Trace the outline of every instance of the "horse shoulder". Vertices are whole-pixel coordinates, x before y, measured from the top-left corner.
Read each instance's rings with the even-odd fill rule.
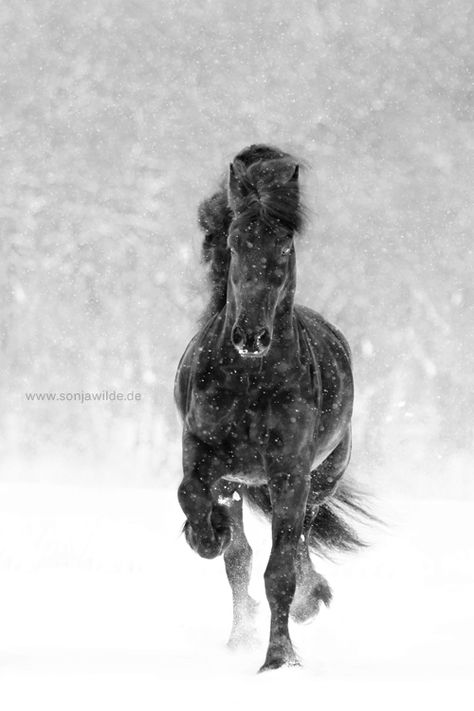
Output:
[[[219,334],[215,328],[201,330],[190,343],[179,364],[175,384],[175,399],[187,430],[203,441],[216,445],[225,438],[244,408],[245,402],[237,395],[235,386],[240,383],[240,378],[234,373],[232,368],[228,369],[223,365],[217,343]]]
[[[354,388],[350,350],[348,343],[342,334],[319,314],[305,307],[297,307],[296,312],[299,326],[313,366],[317,372],[319,391],[317,399],[320,411],[320,420],[318,438],[321,445],[337,442],[346,430],[352,415]]]
[[[350,365],[352,360],[351,351],[349,344],[342,332],[317,312],[307,307],[298,305],[295,308],[298,322],[306,331],[312,343],[316,349],[321,348],[324,346],[334,349],[340,349]]]
[[[196,346],[200,334],[198,333],[193,338],[188,345],[181,358],[178,364],[174,385],[174,398],[179,413],[182,419],[185,418],[189,403],[190,390],[193,367],[193,362],[195,359]]]

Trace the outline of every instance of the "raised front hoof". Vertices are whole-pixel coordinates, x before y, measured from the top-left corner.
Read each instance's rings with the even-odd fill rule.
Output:
[[[293,620],[297,623],[303,623],[308,622],[316,616],[320,609],[321,603],[324,603],[328,608],[332,599],[332,592],[330,586],[321,575],[316,583],[306,588],[297,588],[290,610],[290,614]]]
[[[230,544],[231,540],[231,529],[228,528],[217,531],[213,529],[202,532],[196,532],[187,520],[184,527],[185,537],[190,547],[203,558],[212,559],[222,554]]]

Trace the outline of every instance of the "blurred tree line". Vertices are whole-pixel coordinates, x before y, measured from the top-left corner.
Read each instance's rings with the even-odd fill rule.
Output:
[[[175,365],[193,330],[206,298],[205,278],[199,265],[200,237],[196,225],[196,205],[210,192],[235,153],[250,142],[271,142],[306,160],[305,193],[311,217],[299,249],[299,300],[321,311],[342,329],[353,346],[357,381],[354,466],[364,479],[400,489],[463,493],[469,488],[473,436],[474,390],[472,307],[473,300],[474,54],[470,29],[474,20],[471,0],[370,0],[241,1],[103,0],[99,3],[46,0],[24,3],[5,0],[0,7],[1,123],[1,291],[0,312],[2,417],[4,476],[13,461],[57,460],[64,471],[86,461],[94,476],[173,479],[179,467],[180,435],[171,397]],[[24,393],[113,390],[141,392],[140,403],[87,403],[27,402]]]

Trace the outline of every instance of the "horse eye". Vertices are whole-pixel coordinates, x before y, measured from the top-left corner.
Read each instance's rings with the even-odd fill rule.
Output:
[[[281,254],[283,256],[287,256],[290,254],[291,250],[291,246],[287,246],[283,248],[282,247]]]

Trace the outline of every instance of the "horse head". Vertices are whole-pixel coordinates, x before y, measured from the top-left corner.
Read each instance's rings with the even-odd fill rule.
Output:
[[[228,204],[232,214],[227,243],[231,256],[228,275],[227,290],[228,303],[234,319],[231,335],[232,343],[243,358],[263,357],[270,349],[274,332],[275,315],[279,309],[291,311],[296,275],[294,235],[301,225],[301,210],[299,198],[298,164],[284,153],[282,157],[263,159],[247,164],[240,155],[230,164],[228,186]]]

